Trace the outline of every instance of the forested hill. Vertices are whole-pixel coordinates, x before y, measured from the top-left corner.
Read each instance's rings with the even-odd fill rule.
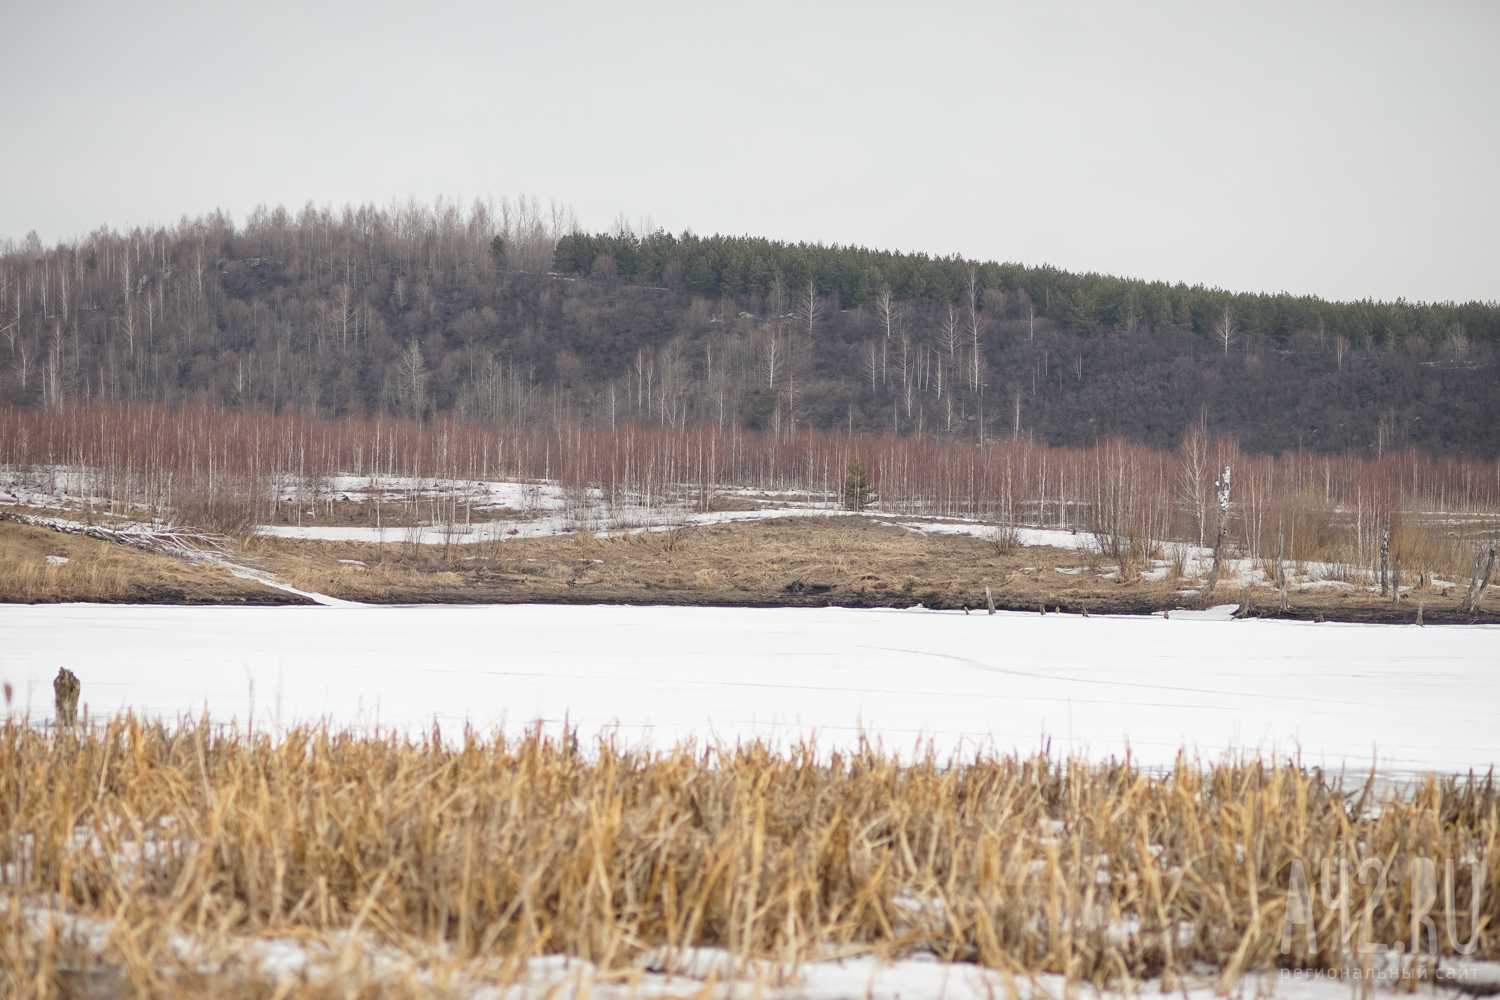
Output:
[[[214,399],[229,407],[289,405],[327,415],[383,411],[419,415],[449,409],[474,420],[712,422],[788,432],[808,426],[928,433],[977,440],[1022,433],[1053,443],[1086,444],[1113,434],[1172,448],[1191,422],[1238,436],[1249,451],[1384,449],[1412,444],[1439,454],[1500,455],[1500,305],[1335,302],[1285,295],[1253,295],[1025,266],[746,238],[580,233],[567,214],[525,202],[259,211],[238,226],[222,214],[124,233],[105,230],[48,249],[34,238],[0,247],[0,400],[29,407],[75,398]]]
[[[1500,341],[1500,303],[1331,302],[1309,295],[1233,293],[1214,288],[1063,271],[1048,265],[1029,266],[848,247],[782,243],[761,238],[681,235],[658,232],[646,236],[572,233],[559,240],[554,257],[554,270],[677,288],[712,297],[772,296],[779,279],[787,289],[800,290],[810,281],[841,308],[872,304],[887,287],[898,300],[935,305],[958,302],[966,293],[971,267],[980,292],[999,291],[1070,331],[1084,333],[1102,328],[1179,327],[1206,334],[1228,306],[1240,328],[1283,342],[1302,330],[1342,336],[1354,344],[1402,344],[1414,338],[1437,343],[1459,328],[1470,340]]]

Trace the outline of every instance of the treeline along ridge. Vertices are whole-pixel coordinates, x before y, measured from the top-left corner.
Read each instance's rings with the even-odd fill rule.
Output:
[[[1376,458],[1394,446],[1478,458],[1500,454],[1495,348],[1500,339],[1500,304],[1486,303],[1333,302],[1284,294],[1249,294],[951,257],[685,233],[583,233],[569,211],[523,199],[484,202],[257,210],[239,226],[222,213],[124,233],[106,229],[48,248],[36,236],[0,245],[0,400],[24,407],[96,400],[212,401],[230,407],[293,407],[323,417],[386,412],[421,418],[443,411],[472,420],[711,423],[790,434],[803,427],[979,440],[1023,436],[1054,445],[1087,445],[1115,435],[1171,449],[1193,425],[1236,437],[1253,452],[1358,450]]]

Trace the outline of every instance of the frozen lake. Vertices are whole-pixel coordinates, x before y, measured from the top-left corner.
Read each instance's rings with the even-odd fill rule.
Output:
[[[554,732],[565,719],[586,737],[612,729],[624,743],[665,747],[680,739],[788,741],[814,733],[824,749],[854,745],[862,731],[903,756],[928,739],[940,753],[983,747],[1028,752],[1044,746],[1097,759],[1130,753],[1145,765],[1169,765],[1181,747],[1211,760],[1230,748],[1300,755],[1306,765],[1367,770],[1373,753],[1386,773],[1483,770],[1500,760],[1500,626],[1428,627],[1054,615],[877,610],[518,606],[199,608],[155,606],[3,605],[0,609],[0,678],[15,686],[14,711],[39,721],[52,715],[51,681],[60,666],[75,671],[93,717],[123,709],[168,718],[200,712],[260,728],[327,719],[331,724],[459,731],[463,723],[515,732],[541,719]]]

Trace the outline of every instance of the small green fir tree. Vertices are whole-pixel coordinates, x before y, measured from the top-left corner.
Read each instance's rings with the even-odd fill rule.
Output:
[[[857,456],[849,462],[848,472],[844,486],[844,508],[861,512],[868,504],[871,491],[869,471]]]

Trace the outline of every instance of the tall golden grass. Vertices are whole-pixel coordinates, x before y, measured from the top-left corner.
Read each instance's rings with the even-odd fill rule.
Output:
[[[113,966],[140,994],[170,994],[199,966],[182,958],[182,940],[213,944],[273,934],[309,941],[350,930],[404,950],[437,949],[460,961],[564,953],[618,970],[648,949],[714,945],[736,956],[796,964],[838,950],[900,956],[921,949],[947,960],[1125,986],[1159,975],[1167,985],[1200,962],[1232,979],[1245,970],[1281,965],[1339,969],[1360,961],[1355,942],[1408,940],[1412,882],[1402,877],[1413,857],[1460,864],[1452,910],[1461,941],[1477,932],[1479,956],[1500,952],[1499,798],[1490,779],[1426,780],[1403,796],[1367,784],[1348,792],[1291,763],[1181,761],[1169,774],[1149,774],[1127,763],[1093,764],[980,753],[964,760],[900,759],[867,744],[854,753],[819,754],[810,744],[779,753],[759,744],[644,752],[562,738],[431,734],[421,740],[302,728],[274,740],[192,722],[174,728],[125,716],[76,734],[47,735],[11,720],[0,729],[0,856],[6,875],[0,925],[0,969],[9,984],[51,982],[69,962]],[[1310,951],[1299,926],[1289,955],[1279,949],[1293,861],[1302,861],[1310,879],[1319,945]],[[62,945],[27,918],[29,904],[106,922],[103,946]],[[1349,909],[1352,942],[1341,938],[1341,916],[1320,897],[1321,860],[1351,861]],[[1355,880],[1355,866],[1377,857],[1393,875],[1382,888]],[[1478,924],[1466,860],[1482,859]]]
[[[195,603],[228,602],[282,603],[287,596],[253,581],[236,579],[225,568],[209,563],[194,564],[107,541],[9,521],[0,516],[0,601],[21,603],[67,601],[143,601],[168,600]]]
[[[81,595],[102,599],[122,597],[130,593],[131,569],[126,560],[109,561],[98,558],[71,558],[66,565],[49,564],[44,555],[33,550],[35,546],[19,545],[7,534],[0,534],[0,600],[23,602],[63,600]]]

